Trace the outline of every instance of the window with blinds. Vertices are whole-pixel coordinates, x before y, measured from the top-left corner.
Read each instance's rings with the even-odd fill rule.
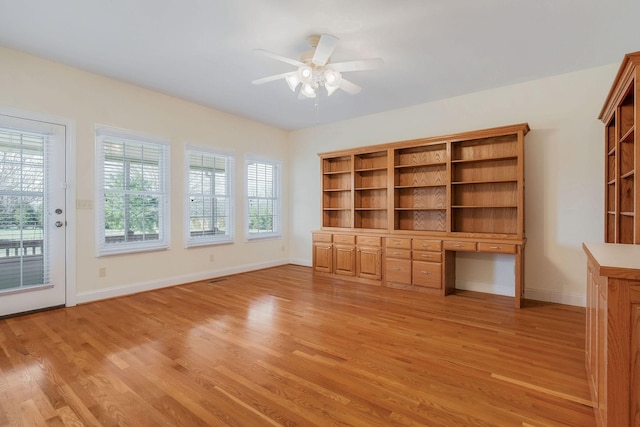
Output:
[[[229,156],[204,151],[188,147],[186,152],[187,188],[186,201],[187,223],[185,227],[187,246],[193,246],[231,242],[233,238],[232,193],[231,188],[233,159]]]
[[[133,132],[105,127],[97,127],[96,132],[96,174],[97,193],[96,197],[97,249],[98,255],[165,249],[169,244],[169,146],[167,141],[148,136],[138,135]]]
[[[246,170],[247,212],[248,238],[251,239],[267,237],[276,237],[281,235],[281,203],[280,196],[281,192],[280,185],[280,164],[273,162],[258,161],[248,160]]]
[[[48,251],[45,244],[46,201],[46,158],[48,135],[44,134],[4,128],[0,128],[0,291],[48,283],[49,279],[48,268]]]

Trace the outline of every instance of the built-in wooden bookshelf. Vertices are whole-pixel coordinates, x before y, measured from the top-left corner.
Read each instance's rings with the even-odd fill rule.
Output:
[[[405,148],[394,149],[394,230],[443,231],[447,231],[447,185],[448,181],[447,162],[447,147],[444,143]]]
[[[455,253],[461,251],[500,253],[515,255],[515,306],[520,308],[524,291],[524,138],[529,130],[527,123],[445,136],[405,141],[320,154],[322,169],[322,230],[313,234],[314,271],[320,274],[331,274],[361,282],[445,296],[455,289]]]
[[[322,164],[322,170],[323,188],[322,192],[323,202],[323,224],[327,227],[347,228],[352,227],[352,156],[350,155],[336,157],[323,159]]]
[[[640,119],[640,106],[638,102],[640,95],[640,51],[625,56],[599,117],[605,124],[605,222],[604,233],[606,242],[613,243],[640,244],[640,193],[638,189],[636,171],[640,162],[640,148],[636,139],[636,128]]]
[[[495,237],[524,239],[524,179],[523,150],[524,136],[530,128],[525,124],[440,137],[428,138],[321,154],[323,179],[323,228],[346,228],[408,232],[476,235],[489,233]]]
[[[518,217],[519,171],[518,134],[510,134],[495,137],[491,137],[452,143],[452,187],[451,191],[452,195],[452,232],[504,234],[518,234]]]
[[[387,178],[388,174],[387,155],[387,150],[378,151],[354,155],[354,228],[373,229],[387,229]]]

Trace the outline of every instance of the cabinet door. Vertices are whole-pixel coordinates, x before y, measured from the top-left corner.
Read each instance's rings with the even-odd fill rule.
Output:
[[[332,267],[333,253],[331,244],[321,243],[317,243],[313,245],[313,267],[314,271],[330,273],[332,272]]]
[[[439,263],[434,263],[418,261],[413,261],[413,285],[418,286],[438,289],[442,289],[441,270],[442,265]]]
[[[356,263],[355,252],[355,246],[351,245],[334,245],[334,273],[342,275],[355,276],[355,267]]]
[[[360,247],[357,252],[357,273],[358,277],[376,280],[381,280],[382,276],[382,270],[381,266],[382,262],[382,252],[381,248]]]
[[[411,285],[411,260],[407,259],[399,259],[387,258],[385,266],[385,278],[386,282],[390,282],[408,285]]]

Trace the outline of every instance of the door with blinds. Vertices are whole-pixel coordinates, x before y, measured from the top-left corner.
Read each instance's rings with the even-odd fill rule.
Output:
[[[64,305],[66,294],[65,189],[65,168],[66,126],[0,114],[0,316]]]

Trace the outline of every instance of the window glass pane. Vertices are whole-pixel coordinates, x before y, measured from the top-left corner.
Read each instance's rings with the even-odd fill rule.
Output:
[[[102,191],[104,195],[102,207],[103,234],[100,238],[100,253],[114,253],[131,251],[166,247],[168,240],[167,231],[163,229],[164,217],[168,215],[168,209],[166,189],[168,154],[166,145],[123,138],[119,135],[109,135],[109,131],[103,131],[98,138],[103,162],[99,165],[102,176]],[[158,242],[150,246],[149,242]]]
[[[249,237],[266,234],[275,234],[279,233],[279,225],[277,211],[280,202],[279,198],[278,165],[276,164],[254,162],[247,165],[248,224],[249,232]]]
[[[220,242],[227,242],[231,240],[231,219],[229,215],[231,200],[229,191],[231,175],[230,167],[231,163],[230,157],[194,150],[189,150],[187,155],[189,172],[188,191],[188,209],[189,215],[187,243],[196,245]]]

